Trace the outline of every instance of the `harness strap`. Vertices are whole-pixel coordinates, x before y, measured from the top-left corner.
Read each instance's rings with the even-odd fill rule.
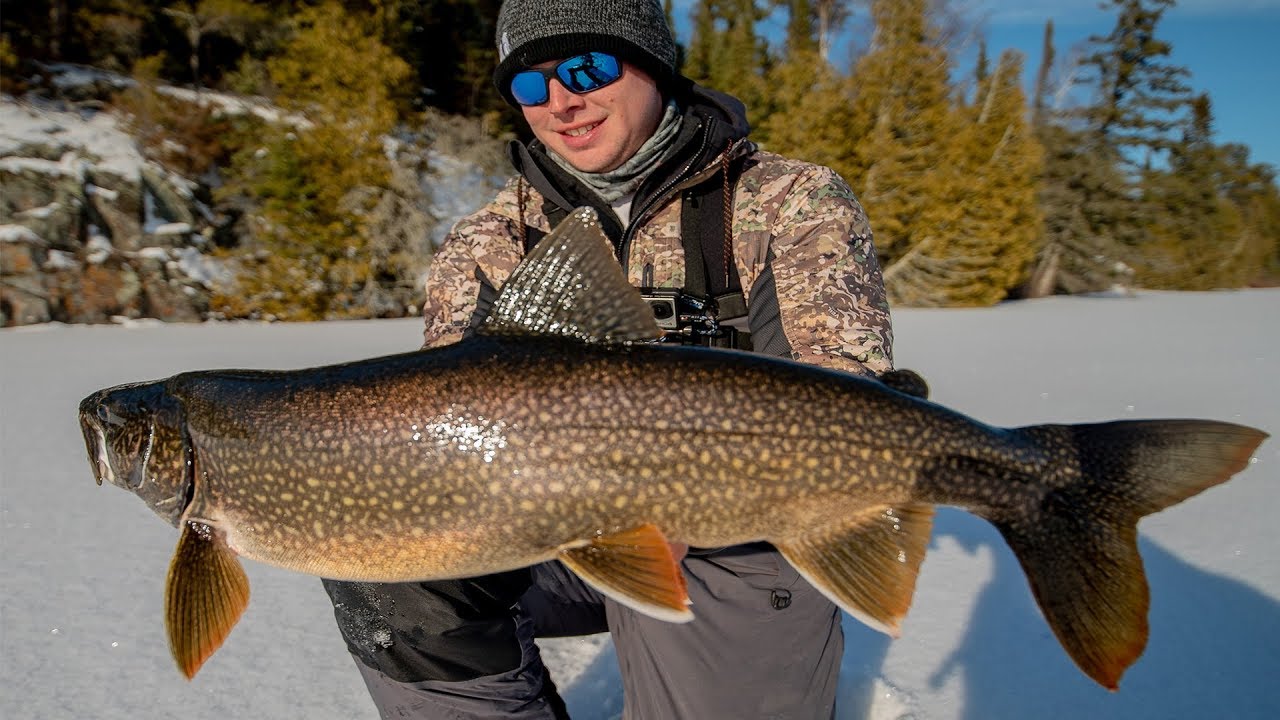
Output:
[[[732,251],[732,194],[741,170],[741,162],[732,162],[726,150],[721,159],[720,183],[715,184],[710,180],[684,192],[682,199],[681,232],[685,263],[685,291],[693,295],[708,296],[716,300],[721,320],[745,316],[747,312],[739,275]]]

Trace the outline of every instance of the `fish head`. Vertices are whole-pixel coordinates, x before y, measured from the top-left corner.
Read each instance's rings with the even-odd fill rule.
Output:
[[[193,458],[180,402],[167,391],[162,381],[117,386],[98,391],[85,398],[79,406],[79,418],[91,466],[99,486],[104,480],[137,494],[155,512],[172,525],[177,525],[194,492]]]

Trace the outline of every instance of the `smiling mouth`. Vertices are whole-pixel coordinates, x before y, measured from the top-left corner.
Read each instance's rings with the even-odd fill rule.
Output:
[[[564,131],[563,134],[572,137],[578,137],[586,134],[600,125],[600,122],[596,122],[585,126]]]

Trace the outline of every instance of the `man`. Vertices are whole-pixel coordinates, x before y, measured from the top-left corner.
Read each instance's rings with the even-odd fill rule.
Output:
[[[488,206],[456,224],[434,261],[424,304],[426,347],[456,342],[483,321],[497,292],[526,251],[576,206],[594,206],[633,285],[668,298],[680,289],[720,298],[720,319],[737,314],[742,333],[686,332],[691,341],[748,346],[753,350],[861,374],[891,369],[889,313],[865,215],[844,181],[829,169],[760,151],[749,140],[743,105],[729,96],[696,86],[676,73],[676,46],[658,0],[506,0],[498,18],[496,87],[523,112],[536,140],[510,149],[517,174]],[[843,645],[838,609],[800,578],[772,547],[760,543],[730,548],[690,548],[683,565],[697,619],[683,626],[656,621],[601,597],[557,563],[486,577],[442,582],[383,585],[326,582],[342,632],[384,718],[567,718],[532,638],[612,631],[624,685],[627,719],[831,718]]]

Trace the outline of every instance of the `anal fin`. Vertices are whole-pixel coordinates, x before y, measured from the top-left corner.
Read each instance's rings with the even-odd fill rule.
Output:
[[[635,528],[594,538],[588,544],[562,550],[558,558],[583,580],[607,596],[644,614],[669,622],[687,622],[693,619],[689,604],[684,576],[668,542],[660,530],[651,523]]]
[[[219,648],[246,608],[249,598],[248,580],[234,552],[227,546],[220,533],[204,524],[185,522],[168,573],[166,584],[165,613],[166,627],[172,654],[180,669],[188,679],[192,679],[205,661]]]
[[[924,504],[871,507],[848,519],[845,523],[797,538],[774,542],[775,546],[802,576],[844,610],[866,624],[895,637],[910,605],[920,565],[927,549],[932,527],[933,506]]]

